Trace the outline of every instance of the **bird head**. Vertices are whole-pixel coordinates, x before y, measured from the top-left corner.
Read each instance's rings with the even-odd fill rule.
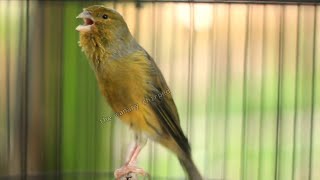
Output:
[[[79,26],[75,29],[82,33],[93,33],[99,31],[108,33],[106,32],[118,31],[122,29],[127,28],[127,26],[122,16],[116,11],[112,9],[99,5],[94,5],[83,9],[83,12],[78,15],[77,18],[82,18],[84,22],[84,24]]]
[[[131,41],[132,37],[127,25],[121,14],[114,10],[100,5],[94,5],[83,9],[83,12],[76,17],[83,19],[84,24],[77,26],[76,30],[80,32],[80,45],[87,51],[95,47],[102,49],[107,48],[111,43],[113,48],[118,45],[119,46],[127,43]]]

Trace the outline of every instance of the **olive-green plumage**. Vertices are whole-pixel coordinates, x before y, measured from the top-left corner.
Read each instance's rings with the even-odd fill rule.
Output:
[[[192,160],[190,146],[180,126],[178,113],[176,107],[164,78],[154,61],[149,55],[136,41],[131,34],[124,20],[120,14],[114,10],[97,5],[89,7],[83,10],[90,16],[92,22],[84,17],[86,27],[82,26],[77,28],[80,32],[80,45],[88,58],[92,67],[95,72],[98,83],[102,93],[114,111],[118,112],[134,104],[138,104],[138,109],[124,114],[119,117],[123,122],[127,124],[136,132],[141,133],[168,148],[177,155],[182,165],[188,174],[189,179],[200,180],[201,176]]]

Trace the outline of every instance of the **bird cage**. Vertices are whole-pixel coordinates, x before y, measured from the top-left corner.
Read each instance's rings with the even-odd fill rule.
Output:
[[[132,131],[113,116],[113,112],[99,91],[95,76],[78,44],[80,34],[74,30],[82,21],[75,18],[88,5],[98,4],[113,8],[122,14],[136,40],[149,52],[162,72],[170,88],[179,113],[181,126],[191,145],[193,158],[204,179],[221,180],[284,180],[288,179],[301,180],[316,180],[320,178],[320,60],[320,3],[315,0],[304,1],[292,0],[273,1],[211,0],[149,0],[127,1],[31,1],[1,0],[0,5],[0,179],[8,180],[23,179],[68,179],[102,180],[114,178],[113,171],[124,163],[128,147],[133,139]],[[151,179],[187,179],[175,155],[156,143],[149,141],[142,151],[137,163],[151,175]]]

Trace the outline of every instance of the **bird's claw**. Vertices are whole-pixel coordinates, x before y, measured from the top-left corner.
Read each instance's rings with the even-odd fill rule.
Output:
[[[114,177],[115,175],[116,180],[138,180],[137,175],[137,174],[146,177],[147,179],[151,179],[150,178],[149,174],[142,169],[135,166],[127,166],[129,165],[122,167],[118,169],[114,172]]]
[[[138,180],[137,175],[133,173],[129,173],[124,176],[120,177],[121,180]]]

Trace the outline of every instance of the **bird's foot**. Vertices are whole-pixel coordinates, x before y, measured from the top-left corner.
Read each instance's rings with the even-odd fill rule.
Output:
[[[126,165],[118,169],[114,172],[114,175],[117,180],[136,180],[137,178],[137,174],[148,178],[149,176],[150,175],[141,168],[131,165]]]

